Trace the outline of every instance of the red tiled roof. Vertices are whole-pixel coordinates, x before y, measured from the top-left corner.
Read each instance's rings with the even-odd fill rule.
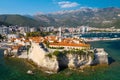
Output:
[[[91,45],[87,44],[81,43],[80,44],[70,43],[61,42],[59,43],[50,43],[50,45],[61,46],[68,46],[81,47],[89,47]]]

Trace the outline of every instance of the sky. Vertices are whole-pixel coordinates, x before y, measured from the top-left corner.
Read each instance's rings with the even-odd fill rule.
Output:
[[[25,15],[27,14],[32,15],[36,14],[40,13],[38,14],[48,13],[55,12],[63,10],[69,10],[80,9],[82,7],[100,8],[113,7],[119,7],[120,9],[120,0],[0,0],[0,14],[21,14]]]

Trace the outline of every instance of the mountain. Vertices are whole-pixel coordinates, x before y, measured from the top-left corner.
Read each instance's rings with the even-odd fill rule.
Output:
[[[4,22],[3,22],[0,21],[0,25],[4,25],[9,26],[12,25]]]
[[[46,22],[46,25],[52,26],[56,26],[57,24],[54,18],[50,17],[51,16],[41,15],[35,15],[33,16],[35,20],[41,22],[42,20],[45,24]]]
[[[60,11],[52,13],[45,14],[41,13],[33,15],[34,16],[28,15],[0,15],[0,22],[1,22],[0,24],[15,25],[32,26],[33,28],[33,26],[37,27],[42,26],[53,26],[57,27],[62,26],[71,27],[75,27],[83,25],[87,25],[87,26],[103,28],[111,27],[120,28],[120,8],[113,7],[103,8],[87,8],[83,7],[77,10],[68,10]]]
[[[25,14],[27,15],[22,15],[22,16],[34,19],[35,18],[31,15],[29,15]]]
[[[0,20],[1,24],[4,24],[4,22],[6,26],[6,24],[9,25],[7,24],[14,25],[27,26],[32,26],[30,27],[36,26],[34,27],[39,26],[45,24],[45,25],[47,24],[42,21],[40,22],[39,20],[39,22],[34,19],[32,19],[32,18],[20,15],[0,15]]]
[[[38,15],[39,14],[35,15],[34,20],[35,18],[38,22],[39,20],[47,23],[49,24],[47,25],[52,25],[50,24],[57,26],[66,26],[70,27],[72,26],[74,27],[83,25],[87,25],[93,27],[113,27],[113,26],[117,28],[120,28],[120,26],[116,25],[120,22],[120,8],[111,7],[107,8],[81,8],[77,10],[70,10],[60,11],[52,13],[41,15],[42,14]]]

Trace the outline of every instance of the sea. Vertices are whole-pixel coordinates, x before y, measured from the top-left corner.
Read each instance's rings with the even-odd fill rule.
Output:
[[[100,33],[83,33],[79,36],[81,37],[86,38],[120,38],[120,32],[102,32]]]
[[[0,50],[0,80],[120,80],[120,40],[117,40],[113,41],[102,41],[90,42],[91,46],[95,48],[104,48],[107,53],[108,53],[109,58],[109,64],[108,66],[104,65],[100,66],[95,66],[89,67],[83,70],[84,71],[76,70],[72,70],[66,69],[61,71],[56,74],[48,74],[43,72],[38,68],[34,66],[33,66],[27,62],[28,61],[24,59],[8,58],[4,57],[3,54],[3,50]],[[29,70],[33,70],[34,74],[32,75],[25,73]]]

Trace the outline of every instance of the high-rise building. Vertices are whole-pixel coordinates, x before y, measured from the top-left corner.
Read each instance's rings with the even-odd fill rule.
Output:
[[[3,27],[0,27],[0,34],[5,35],[9,33],[9,28],[5,26],[1,26]]]
[[[34,32],[37,31],[35,27],[31,27],[33,28],[30,28],[30,32]]]
[[[84,33],[88,31],[88,26],[81,26],[80,29],[81,32]]]

